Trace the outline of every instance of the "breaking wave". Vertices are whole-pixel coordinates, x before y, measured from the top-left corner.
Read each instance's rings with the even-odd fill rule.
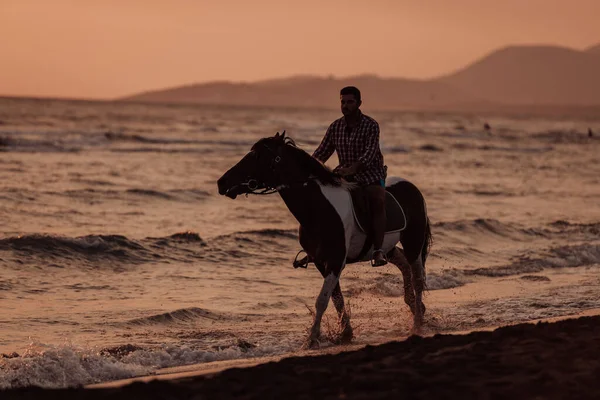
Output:
[[[145,263],[170,260],[187,261],[193,260],[203,256],[203,249],[206,243],[196,232],[182,232],[161,238],[148,238],[141,240],[133,240],[121,235],[89,235],[81,237],[67,237],[54,235],[36,234],[0,239],[0,251],[4,251],[17,262],[13,264],[17,266],[26,262],[36,260],[33,264],[42,269],[47,267],[62,268],[69,266],[81,267],[121,269],[128,265],[135,265]]]
[[[195,308],[189,308],[181,309],[170,312],[135,319],[125,322],[124,325],[132,325],[136,326],[145,325],[161,325],[181,323],[195,322],[199,320],[221,320],[227,318],[223,315],[199,308],[193,307]]]
[[[537,257],[523,256],[519,260],[507,265],[496,266],[466,270],[463,271],[465,275],[474,275],[490,277],[500,277],[540,272],[546,269],[559,268],[572,268],[596,264],[600,264],[600,245],[589,244],[574,246],[564,246],[548,250],[545,256]]]
[[[291,349],[280,346],[258,346],[238,338],[230,345],[209,350],[182,346],[166,345],[155,348],[145,348],[134,345],[125,345],[112,348],[95,349],[79,347],[74,345],[52,346],[33,344],[22,356],[15,354],[0,358],[0,389],[6,389],[30,386],[37,386],[47,388],[59,388],[74,387],[150,374],[159,369],[164,368],[240,358],[249,358],[280,354]]]

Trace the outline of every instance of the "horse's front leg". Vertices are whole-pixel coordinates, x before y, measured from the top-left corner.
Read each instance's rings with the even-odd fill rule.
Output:
[[[339,278],[343,265],[336,268],[326,268],[326,274],[322,288],[316,300],[315,308],[316,308],[315,316],[308,340],[307,346],[310,348],[318,347],[319,343],[320,331],[321,323],[322,319],[334,290],[339,283]]]
[[[353,330],[350,323],[350,316],[347,312],[345,308],[345,304],[339,281],[332,292],[332,300],[338,314],[339,323],[341,328],[341,333],[339,339],[340,343],[350,343],[353,338]],[[317,268],[324,278],[326,277],[326,271],[325,266],[321,263],[315,263]]]

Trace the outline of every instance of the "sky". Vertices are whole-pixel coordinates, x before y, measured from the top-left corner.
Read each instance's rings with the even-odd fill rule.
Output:
[[[369,73],[387,77],[427,79],[454,71],[501,47],[522,44],[549,44],[581,49],[600,43],[600,0],[201,0],[0,0],[0,95],[105,99],[111,99],[143,91],[216,80],[251,81],[302,74],[331,75],[338,77]]]

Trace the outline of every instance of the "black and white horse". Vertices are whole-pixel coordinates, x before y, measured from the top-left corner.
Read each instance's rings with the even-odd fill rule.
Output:
[[[316,311],[308,342],[309,348],[318,345],[321,320],[331,297],[338,313],[342,327],[341,342],[349,342],[353,336],[349,315],[346,311],[339,281],[341,273],[346,264],[370,259],[373,250],[368,233],[361,226],[351,193],[354,187],[304,151],[298,148],[284,133],[261,139],[252,146],[251,151],[218,180],[219,193],[233,199],[240,194],[261,194],[278,192],[288,208],[300,224],[300,244],[325,279],[316,301]],[[404,282],[405,300],[414,315],[414,330],[418,330],[422,324],[425,308],[422,299],[425,282],[425,263],[431,243],[430,225],[423,196],[416,186],[404,179],[385,188],[388,193],[386,202],[389,219],[383,246],[389,261],[401,270]]]

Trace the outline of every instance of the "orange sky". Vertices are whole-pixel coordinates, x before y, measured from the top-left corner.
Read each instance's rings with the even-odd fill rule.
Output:
[[[45,96],[88,98],[112,98],[146,90],[219,79],[248,81],[299,74],[332,74],[338,76],[366,73],[397,77],[426,78],[449,72],[499,47],[509,44],[558,44],[580,49],[600,42],[600,0],[236,0],[0,0],[0,95]]]

